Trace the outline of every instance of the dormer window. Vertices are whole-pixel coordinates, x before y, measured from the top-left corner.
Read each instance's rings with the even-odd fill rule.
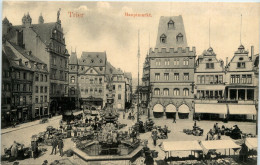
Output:
[[[99,55],[97,53],[96,57],[99,58]]]
[[[180,32],[176,37],[177,42],[183,42],[183,36]]]
[[[112,67],[111,69],[110,67],[110,73],[114,72],[113,71]]]
[[[210,59],[209,57],[208,61],[212,61],[211,57]]]
[[[239,60],[242,61],[243,59],[243,57],[240,57]]]
[[[28,66],[28,62],[25,62],[25,65]]]
[[[100,68],[99,68],[101,72],[103,69],[101,66]]]
[[[162,34],[160,37],[160,42],[162,43],[166,43],[166,40],[167,38],[165,34]]]
[[[93,70],[91,68],[90,73],[93,73]]]
[[[91,63],[94,63],[94,61],[95,60],[91,59]]]
[[[168,23],[168,29],[174,29],[174,21],[172,20],[171,19]]]
[[[81,68],[82,72],[84,69],[83,65]]]
[[[103,62],[101,58],[100,61],[101,64]]]
[[[238,62],[237,64],[237,68],[245,68],[245,62]]]

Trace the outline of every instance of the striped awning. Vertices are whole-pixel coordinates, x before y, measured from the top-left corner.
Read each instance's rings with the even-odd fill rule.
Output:
[[[163,107],[161,104],[156,104],[153,108],[153,112],[164,112]]]
[[[187,105],[183,104],[178,108],[178,113],[190,113],[189,107]]]

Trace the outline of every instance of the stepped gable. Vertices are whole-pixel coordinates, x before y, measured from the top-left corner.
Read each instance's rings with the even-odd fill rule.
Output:
[[[158,31],[156,43],[156,48],[176,48],[180,47],[184,48],[188,46],[187,43],[186,35],[184,26],[183,19],[181,15],[177,16],[172,16],[168,17],[162,16],[160,18],[158,29]],[[165,43],[164,44],[161,40],[161,37],[166,37]],[[179,36],[183,38],[182,40],[177,41],[177,37]]]
[[[78,61],[79,65],[85,65],[91,67],[105,67],[106,65],[106,52],[82,52],[81,58]]]

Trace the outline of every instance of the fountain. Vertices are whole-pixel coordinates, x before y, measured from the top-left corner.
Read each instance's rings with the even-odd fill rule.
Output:
[[[130,137],[128,130],[124,132],[119,130],[117,126],[118,120],[119,115],[113,107],[114,100],[112,80],[112,74],[106,77],[108,84],[107,88],[109,92],[107,96],[107,102],[106,106],[105,111],[101,116],[103,117],[104,123],[101,130],[97,132],[93,138],[89,139],[79,140],[76,142],[76,146],[72,149],[75,155],[86,162],[105,162],[109,161],[113,162],[117,161],[121,161],[121,163],[125,162],[127,164],[134,161],[140,154],[143,147],[140,142],[140,139],[137,139],[135,135]]]

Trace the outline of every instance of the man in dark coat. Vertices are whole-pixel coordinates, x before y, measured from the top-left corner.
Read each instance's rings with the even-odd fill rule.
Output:
[[[58,143],[57,139],[58,138],[54,137],[52,143],[52,150],[51,154],[52,156],[54,149],[55,151],[55,156],[56,154],[56,150]]]
[[[38,142],[36,140],[32,140],[31,143],[32,153],[32,157],[35,159],[37,157],[38,149]]]
[[[60,138],[58,142],[58,147],[61,158],[63,155],[63,150],[64,144],[62,139]]]

